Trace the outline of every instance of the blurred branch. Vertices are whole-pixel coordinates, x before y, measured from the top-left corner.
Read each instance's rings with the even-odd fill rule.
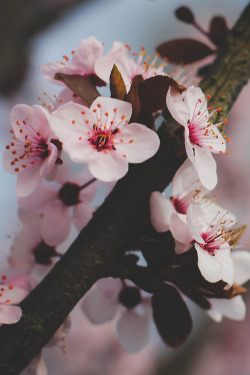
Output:
[[[18,375],[38,353],[49,340],[76,304],[82,297],[99,278],[110,276],[128,278],[139,284],[138,276],[141,271],[136,268],[136,275],[131,274],[131,269],[127,266],[123,267],[119,259],[123,251],[129,247],[130,243],[142,233],[147,227],[149,219],[149,199],[151,192],[157,190],[162,191],[171,181],[176,171],[184,160],[178,156],[178,145],[176,140],[171,134],[173,120],[168,118],[159,129],[159,134],[161,141],[160,149],[155,156],[143,164],[130,166],[129,172],[123,179],[119,181],[110,195],[94,216],[90,223],[83,230],[67,252],[46,277],[30,294],[21,304],[23,312],[22,318],[16,325],[4,326],[0,328],[1,337],[0,346],[0,374],[7,375]],[[207,79],[203,81],[201,85],[211,95],[211,99],[221,103],[223,115],[228,112],[245,83],[250,69],[250,58],[246,63],[246,50],[250,50],[249,26],[250,6],[248,6],[230,34],[230,46],[223,58],[219,58],[215,61],[211,80]],[[230,70],[230,91],[227,75]],[[244,69],[239,76],[239,66]],[[155,278],[155,288],[158,281]],[[221,76],[216,77],[219,71]],[[142,274],[145,282],[145,273]]]
[[[64,15],[67,11],[88,0],[1,0],[0,5],[0,51],[1,55],[0,74],[0,94],[7,95],[17,88],[21,84],[27,70],[29,57],[29,42],[35,35]]]

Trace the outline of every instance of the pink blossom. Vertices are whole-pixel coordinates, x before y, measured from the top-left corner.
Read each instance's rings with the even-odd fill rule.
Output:
[[[8,258],[8,261],[11,267],[17,271],[22,272],[26,274],[30,273],[33,268],[36,264],[40,264],[46,266],[52,265],[52,258],[59,255],[56,250],[55,246],[60,244],[61,241],[54,243],[54,246],[48,245],[42,236],[41,230],[42,228],[42,215],[38,213],[21,209],[19,211],[19,218],[22,224],[23,228],[20,233],[17,234],[10,249],[10,254]]]
[[[151,316],[151,312],[149,304],[149,298],[144,298],[142,297],[138,288],[134,287],[123,286],[120,280],[116,279],[108,278],[99,280],[91,291],[84,298],[82,308],[90,321],[94,324],[102,324],[113,319],[120,310],[120,317],[116,325],[118,338],[121,344],[126,351],[130,353],[134,353],[142,349],[147,344],[149,337],[149,324]]]
[[[55,246],[61,243],[68,237],[70,230],[72,220],[79,231],[87,224],[92,217],[93,209],[89,206],[89,202],[93,199],[95,192],[95,186],[92,184],[82,189],[80,188],[91,179],[91,175],[87,172],[71,177],[68,168],[65,163],[57,173],[54,185],[42,184],[28,197],[24,198],[19,198],[19,205],[22,209],[35,212],[42,214],[41,223],[41,236],[48,246]]]
[[[211,200],[207,198],[205,194],[208,192],[202,185],[194,168],[188,158],[181,167],[177,171],[173,179],[172,186],[172,197],[169,199],[165,198],[160,192],[153,192],[150,197],[151,221],[154,228],[159,232],[165,232],[171,229],[171,221],[172,215],[177,215],[179,219],[186,223],[186,216],[188,208],[191,203],[203,207],[211,203]]]
[[[151,58],[149,55],[145,60],[146,52],[142,46],[140,53],[136,59],[137,53],[133,53],[132,59],[129,55],[129,52],[131,48],[127,45],[117,41],[115,41],[110,51],[104,56],[98,59],[95,65],[96,72],[103,79],[108,82],[110,74],[114,64],[115,64],[122,75],[125,84],[128,91],[132,83],[133,78],[137,75],[142,75],[144,79],[148,79],[157,75],[167,75],[164,72],[165,64],[160,63],[157,68],[156,62],[158,58],[158,55],[156,55],[151,63],[149,62]]]
[[[47,118],[46,111],[41,107],[36,105],[32,107],[20,104],[13,107],[11,113],[11,117],[13,140],[7,146],[3,158],[3,165],[6,170],[11,173],[17,174],[17,180],[16,191],[17,195],[23,197],[27,196],[33,192],[41,182],[43,177],[48,176],[54,167],[57,160],[58,154],[57,141],[50,128]]]
[[[80,42],[75,51],[72,51],[72,56],[71,63],[69,58],[64,55],[63,57],[65,61],[63,62],[59,62],[43,64],[40,68],[41,72],[45,74],[46,79],[55,83],[62,84],[60,81],[54,80],[55,73],[76,74],[84,76],[88,76],[96,86],[102,86],[106,84],[102,79],[97,76],[95,69],[95,64],[98,59],[102,56],[103,52],[103,44],[94,37],[90,37],[87,39],[85,39]]]
[[[191,86],[182,94],[178,93],[172,86],[168,92],[166,102],[169,110],[174,119],[182,125],[185,129],[185,142],[186,152],[188,157],[196,169],[201,182],[208,190],[212,190],[216,186],[217,182],[216,163],[211,153],[225,153],[226,147],[226,143],[224,138],[217,128],[220,124],[213,125],[210,121],[210,118],[215,114],[216,110],[213,111],[209,114],[207,107],[207,101],[201,89],[197,87]]]
[[[93,176],[98,179],[108,182],[115,181],[123,177],[128,172],[128,163],[140,163],[150,158],[155,154],[159,147],[160,142],[157,134],[143,125],[135,123],[128,124],[132,111],[132,104],[115,99],[102,97],[98,97],[93,103],[90,108],[85,107],[75,103],[68,103],[60,107],[50,115],[50,123],[52,128],[63,143],[63,148],[69,155],[74,162],[81,163],[88,163],[89,169]]]
[[[24,288],[14,285],[14,283],[7,284],[5,274],[2,278],[2,282],[0,285],[0,324],[13,324],[17,322],[21,319],[22,312],[20,307],[14,305],[21,303],[20,302],[24,299],[28,293]]]

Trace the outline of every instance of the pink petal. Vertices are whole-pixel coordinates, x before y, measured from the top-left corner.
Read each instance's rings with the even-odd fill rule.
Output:
[[[240,285],[245,283],[246,282],[250,279],[250,252],[246,251],[243,251],[237,250],[232,253],[232,257],[235,268],[235,277],[234,279],[235,283],[240,284]]]
[[[33,242],[30,237],[30,234],[27,234],[27,232],[23,231],[17,235],[10,249],[10,254],[8,258],[8,261],[11,267],[17,270],[19,270],[25,273],[26,272],[28,273],[31,269],[34,264],[34,258],[32,252],[34,243]]]
[[[191,162],[194,166],[195,170],[196,168],[194,154],[194,147],[195,146],[191,145],[189,138],[189,131],[188,127],[185,127],[185,147],[187,155],[187,156]]]
[[[55,80],[54,77],[56,73],[73,74],[77,74],[76,69],[76,67],[72,66],[73,65],[58,62],[54,62],[52,63],[46,63],[41,65],[40,67],[40,71],[44,74],[45,74],[45,79],[46,79],[51,82],[58,85],[64,85],[61,81]]]
[[[20,320],[22,315],[22,311],[20,307],[16,306],[6,305],[1,304],[0,307],[0,324],[12,324],[16,323]]]
[[[32,124],[34,115],[33,108],[27,105],[23,104],[16,104],[12,109],[10,115],[11,123],[14,130],[18,138],[24,138],[21,136],[20,129],[23,125],[22,123],[24,121],[23,120],[28,122],[26,123]],[[17,125],[17,123],[20,123],[21,125]]]
[[[0,287],[1,291],[0,296],[0,304],[17,304],[21,302],[27,295],[28,293],[25,289],[11,285],[9,286],[10,285],[1,284]]]
[[[171,86],[167,93],[166,102],[168,109],[170,112],[173,118],[179,123],[184,126],[186,126],[190,116],[189,115],[189,110],[184,102],[182,98],[182,95],[175,89]]]
[[[173,197],[177,197],[184,192],[188,193],[195,190],[195,188],[201,185],[199,181],[198,182],[198,177],[197,173],[190,160],[186,158],[186,160],[182,165],[177,171],[173,179],[172,186]]]
[[[72,58],[72,64],[81,69],[82,74],[89,74],[94,73],[94,66],[97,59],[102,56],[103,52],[103,44],[94,37],[92,36],[85,40],[82,40],[75,50],[75,51]]]
[[[215,160],[214,160],[213,156],[209,150],[202,148],[198,146],[195,146],[195,162],[197,170],[198,175],[202,184],[203,184],[205,188],[209,190],[213,190],[215,187],[217,183],[217,174],[216,169],[217,169]]]
[[[49,153],[48,157],[44,159],[45,160],[41,163],[40,170],[40,174],[42,177],[46,177],[52,170],[55,166],[55,163],[57,159],[58,155],[58,150],[56,146],[54,144],[50,143],[48,149],[49,149]]]
[[[118,152],[123,155],[127,155],[128,162],[133,163],[140,163],[152,157],[157,151],[160,145],[159,135],[145,126],[140,124],[132,123],[122,128],[120,133],[118,133],[114,140],[115,146]],[[120,142],[122,138],[123,142]]]
[[[47,244],[51,246],[56,246],[66,240],[70,232],[71,224],[71,219],[68,213],[69,208],[62,203],[56,201],[56,203],[48,207],[44,211],[44,215],[43,217],[41,231],[42,237]]]
[[[111,289],[107,291],[97,288],[91,290],[83,299],[82,308],[84,312],[92,324],[102,324],[112,320],[118,311],[119,305],[118,297],[119,289],[116,288],[112,290]]]
[[[94,160],[89,163],[89,169],[93,176],[99,180],[109,182],[116,181],[123,177],[127,173],[128,169],[128,162],[126,158],[120,155],[117,151],[111,150],[106,153],[100,151],[98,159]]]
[[[137,352],[141,350],[145,347],[148,342],[149,338],[149,322],[147,317],[139,315],[133,310],[127,310],[117,322],[117,333],[119,341],[122,346],[127,352],[132,354]]]
[[[51,186],[45,184],[41,184],[34,192],[27,197],[21,198],[19,198],[18,203],[20,208],[22,208],[26,210],[29,210],[41,212],[46,208],[44,207],[51,205],[57,199],[58,195],[58,190]]]
[[[174,238],[179,242],[187,246],[183,247],[186,249],[186,248],[190,249],[192,245],[191,242],[193,240],[189,230],[188,227],[188,225],[181,220],[177,214],[173,214],[171,217],[170,224],[170,229]]]
[[[155,191],[151,194],[150,201],[151,218],[151,222],[154,228],[157,232],[165,232],[169,230],[170,219],[172,215],[175,211],[172,204],[170,200],[165,198],[160,192]]]
[[[205,96],[201,89],[199,87],[191,86],[184,92],[183,96],[184,98],[184,103],[185,103],[189,111],[190,116],[189,117],[190,121],[194,114],[198,113],[198,112],[200,109],[201,104],[197,101],[199,101],[199,98],[202,102],[202,104],[205,100],[206,104],[202,107],[204,111],[204,109],[207,108],[207,100],[206,102]],[[198,107],[197,102],[199,105]]]
[[[17,173],[17,177],[16,192],[17,196],[22,197],[26,197],[35,191],[36,189],[42,181],[42,178],[40,174],[40,163],[36,164],[32,167],[27,168],[22,170]]]
[[[187,213],[187,222],[189,230],[193,239],[197,242],[201,244],[205,244],[205,242],[202,236],[201,235],[203,228],[207,223],[206,221],[206,217],[202,209],[196,205],[190,204]]]
[[[104,97],[99,96],[92,104],[90,108],[91,111],[96,110],[97,114],[101,124],[106,124],[107,128],[116,126],[120,123],[119,127],[126,124],[126,121],[130,120],[132,113],[132,104],[128,102],[123,101],[116,99]],[[104,114],[108,112],[108,117]],[[112,121],[115,124],[111,124]],[[96,118],[95,121],[96,123]]]
[[[76,227],[79,231],[83,229],[86,226],[93,216],[94,209],[91,207],[86,203],[81,203],[74,206],[73,213],[73,221]]]

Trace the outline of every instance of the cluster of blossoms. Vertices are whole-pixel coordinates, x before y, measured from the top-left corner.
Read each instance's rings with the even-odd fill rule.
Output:
[[[156,65],[156,57],[150,65],[143,48],[137,59],[129,55],[129,47],[117,41],[107,54],[103,55],[103,43],[91,37],[82,41],[72,55],[72,60],[64,56],[65,62],[41,65],[41,70],[50,81],[61,84],[66,81],[55,79],[55,75],[78,78],[77,90],[70,84],[51,105],[16,105],[11,111],[12,141],[6,146],[3,163],[6,170],[17,175],[16,192],[19,198],[19,218],[23,228],[12,244],[8,260],[11,267],[20,273],[34,276],[37,265],[53,266],[52,257],[62,257],[58,249],[69,236],[72,222],[78,231],[82,230],[91,219],[94,211],[91,202],[95,196],[98,185],[102,182],[113,184],[127,174],[130,163],[142,163],[155,155],[160,145],[160,140],[153,127],[139,120],[143,117],[135,114],[133,101],[129,101],[129,93],[135,78],[140,76],[143,82],[160,76],[171,80],[164,71],[165,65]],[[207,99],[199,87],[183,88],[173,79],[165,91],[164,104],[172,116],[184,129],[184,143],[188,158],[177,172],[173,180],[172,197],[168,200],[159,192],[153,192],[150,200],[152,225],[155,230],[154,239],[148,238],[141,245],[141,250],[148,263],[148,268],[158,272],[163,282],[163,292],[182,300],[177,289],[205,308],[215,320],[219,320],[225,315],[235,319],[243,319],[246,307],[240,294],[245,290],[238,286],[250,279],[250,253],[243,251],[233,250],[240,231],[232,228],[236,223],[235,217],[217,205],[213,199],[206,197],[217,184],[216,163],[211,153],[226,154],[226,139],[218,129],[222,123],[212,124],[211,117],[221,109],[214,110],[207,106]],[[82,309],[92,323],[101,324],[111,320],[118,314],[117,332],[120,343],[129,352],[136,352],[144,347],[148,341],[150,322],[153,316],[162,337],[160,320],[159,293],[151,296],[128,280],[112,279],[100,279],[83,300]],[[21,309],[16,306],[27,294],[28,288],[20,288],[14,284],[2,287],[0,306],[0,322],[4,324],[14,323],[21,318]],[[109,84],[115,64],[121,77],[124,94],[122,100],[120,94],[112,98],[100,96],[95,87]],[[163,262],[157,260],[158,252],[152,247],[160,245],[168,249],[169,242],[158,238],[158,233],[165,234],[170,232],[176,242],[171,255],[166,249]],[[77,175],[71,175],[65,157],[65,152],[74,163],[85,164],[89,167]],[[85,87],[83,96],[78,92],[82,77],[88,80],[91,90]],[[45,366],[40,354],[32,366]],[[69,328],[68,321],[60,330],[64,337]],[[167,339],[171,347],[180,344]],[[143,100],[139,89],[138,100]],[[98,94],[90,100],[93,91]],[[146,113],[152,117],[156,111]],[[186,263],[191,253],[191,263]],[[156,255],[148,256],[150,251]]]

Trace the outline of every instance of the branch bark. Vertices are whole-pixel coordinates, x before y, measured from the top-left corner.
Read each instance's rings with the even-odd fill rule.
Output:
[[[184,160],[178,154],[178,145],[176,140],[171,134],[174,121],[168,118],[159,129],[159,134],[161,141],[160,149],[154,157],[143,164],[130,166],[130,170],[126,177],[119,181],[110,195],[96,213],[87,227],[83,230],[67,252],[46,277],[30,294],[21,304],[23,312],[22,318],[17,324],[9,326],[5,325],[0,328],[0,375],[18,375],[38,353],[49,340],[81,298],[99,278],[110,276],[128,278],[139,284],[144,277],[144,287],[149,290],[157,288],[159,280],[155,279],[153,284],[145,284],[148,277],[137,268],[123,267],[119,260],[122,253],[137,236],[147,227],[149,218],[149,199],[151,192],[157,190],[162,191],[171,181],[176,171]],[[250,17],[250,6],[248,6],[229,35],[229,46],[227,51],[215,60],[211,77],[202,81],[201,86],[206,92],[210,94],[213,102],[220,105],[222,110],[218,115],[220,122],[229,111],[242,88],[246,84],[250,71],[250,30],[248,21]]]

